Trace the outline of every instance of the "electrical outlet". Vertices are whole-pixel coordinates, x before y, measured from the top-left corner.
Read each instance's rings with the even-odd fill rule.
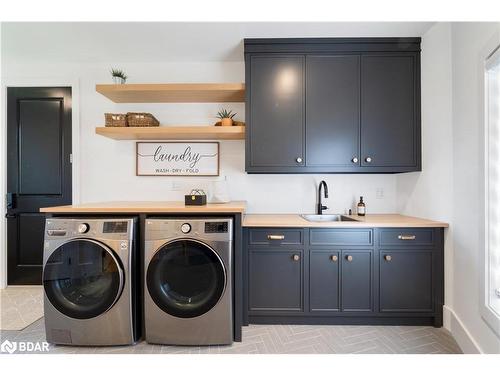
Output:
[[[376,188],[376,199],[383,199],[384,197],[384,189],[382,188]]]
[[[183,188],[182,187],[181,183],[177,181],[173,181],[171,186],[171,190],[174,191],[179,191]]]

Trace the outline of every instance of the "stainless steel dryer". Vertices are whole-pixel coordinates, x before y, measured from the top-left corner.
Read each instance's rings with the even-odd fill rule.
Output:
[[[138,319],[137,282],[135,241],[136,219],[125,218],[88,219],[84,218],[47,218],[46,223],[43,263],[44,315],[47,341],[54,344],[77,345],[121,345],[132,344],[138,340],[140,325],[135,321]]]
[[[233,340],[232,293],[232,246],[233,224],[231,218],[194,218],[156,219],[151,218],[146,220],[145,238],[145,289],[144,298],[145,320],[145,338],[149,343],[187,345],[231,344]]]

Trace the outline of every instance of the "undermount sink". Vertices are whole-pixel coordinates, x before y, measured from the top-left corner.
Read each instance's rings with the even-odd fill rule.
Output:
[[[340,214],[325,214],[321,215],[315,214],[302,214],[304,215],[299,215],[303,218],[308,221],[313,222],[329,222],[348,221],[358,221],[356,220],[351,218]]]

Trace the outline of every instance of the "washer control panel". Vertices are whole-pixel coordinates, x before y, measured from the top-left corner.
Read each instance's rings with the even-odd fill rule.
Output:
[[[46,219],[45,232],[46,239],[61,239],[76,236],[84,238],[104,238],[112,240],[128,240],[134,237],[135,230],[133,224],[135,220],[122,218],[116,219],[73,218],[50,218]]]
[[[103,223],[103,233],[126,233],[128,228],[128,224],[127,221],[108,221]]]

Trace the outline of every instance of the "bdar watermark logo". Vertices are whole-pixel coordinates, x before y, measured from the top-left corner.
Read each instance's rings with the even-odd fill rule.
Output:
[[[16,352],[44,352],[49,351],[49,344],[46,342],[31,342],[27,341],[17,342],[12,342],[6,339],[0,346],[0,352],[12,354]]]
[[[9,340],[5,340],[0,346],[0,351],[2,352],[11,354],[15,352],[17,348],[17,343],[15,342],[10,342]]]

